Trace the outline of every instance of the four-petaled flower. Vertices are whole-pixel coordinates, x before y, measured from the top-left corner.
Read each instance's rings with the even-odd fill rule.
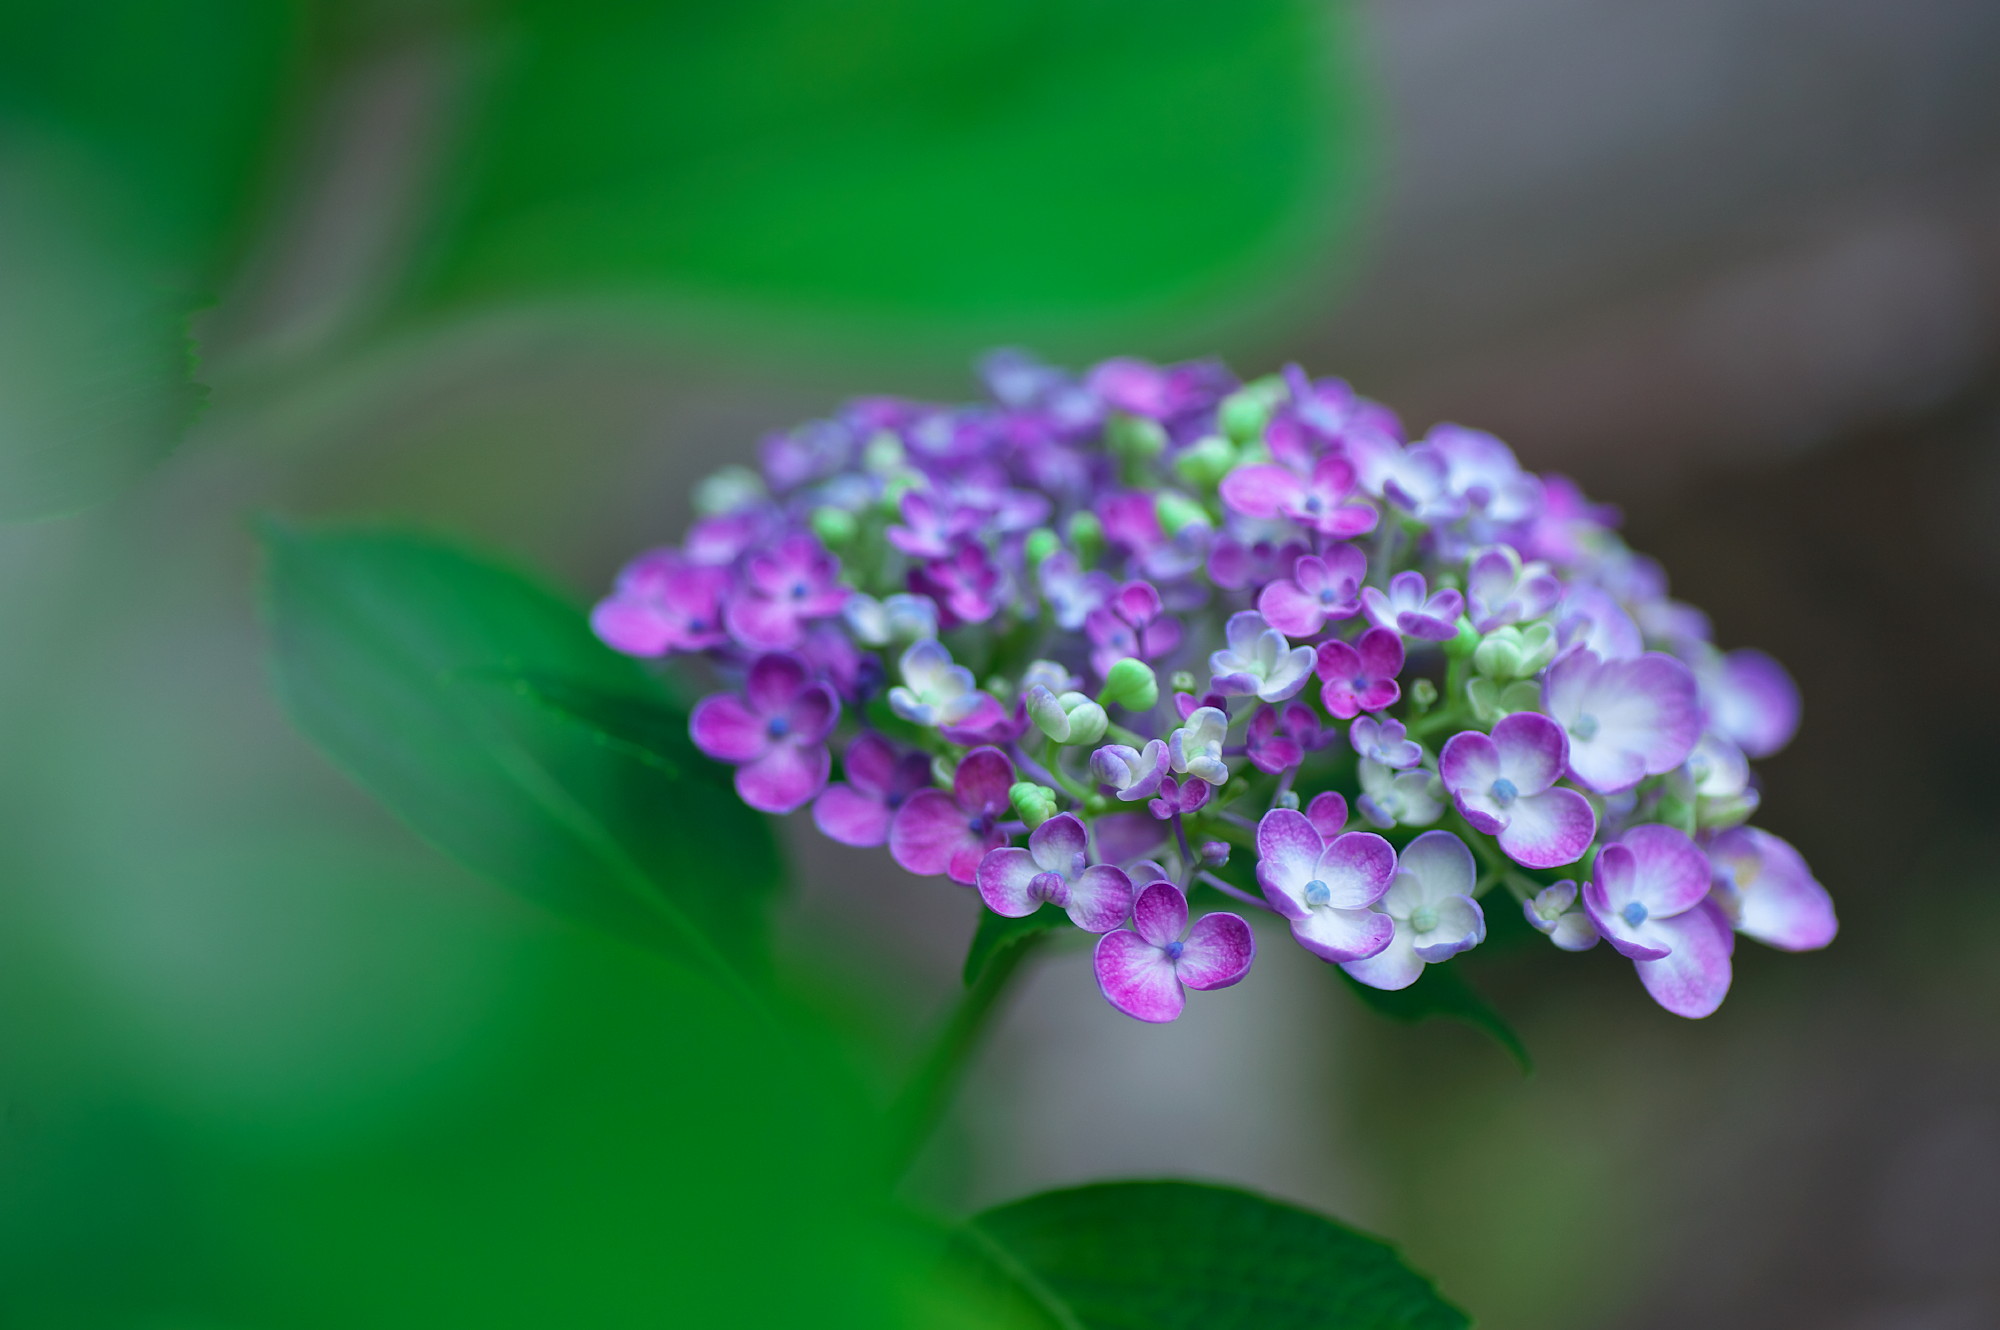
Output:
[[[1476,630],[1484,634],[1504,625],[1539,619],[1555,608],[1562,596],[1562,586],[1543,563],[1524,564],[1512,546],[1487,547],[1471,560],[1467,576],[1468,613]]]
[[[1101,678],[1120,658],[1151,660],[1170,653],[1179,643],[1181,632],[1179,621],[1164,615],[1159,591],[1146,581],[1130,581],[1119,587],[1103,605],[1089,612],[1084,624],[1092,643],[1091,664]]]
[[[1208,781],[1191,775],[1184,779],[1168,776],[1162,779],[1158,795],[1148,801],[1148,810],[1155,819],[1167,821],[1177,814],[1185,815],[1196,812],[1210,801],[1215,789]]]
[[[1349,729],[1349,740],[1353,749],[1360,757],[1390,768],[1400,770],[1416,767],[1423,759],[1422,745],[1406,738],[1406,726],[1399,720],[1362,716],[1355,719]]]
[[[1357,764],[1357,775],[1362,791],[1356,802],[1357,811],[1372,825],[1385,830],[1397,826],[1424,826],[1436,821],[1444,809],[1442,785],[1437,775],[1425,769],[1397,770],[1364,757]]]
[[[929,787],[908,797],[890,823],[888,843],[892,858],[905,869],[921,875],[947,874],[954,882],[970,885],[976,881],[977,867],[987,851],[1005,844],[1008,838],[999,821],[1008,809],[1016,771],[1008,757],[994,747],[982,747],[970,751],[958,766],[950,793]]]
[[[970,669],[954,664],[948,648],[933,638],[912,643],[904,652],[897,667],[904,682],[889,689],[887,697],[892,711],[903,719],[922,726],[953,725],[970,717],[989,697],[977,689]]]
[[[1294,701],[1281,710],[1275,706],[1259,708],[1249,722],[1246,732],[1246,757],[1255,768],[1267,774],[1276,774],[1301,763],[1306,752],[1321,748],[1331,736],[1320,726],[1316,713],[1308,706]]]
[[[1795,849],[1779,837],[1752,827],[1734,827],[1714,835],[1705,846],[1712,873],[1711,897],[1738,932],[1785,951],[1812,950],[1828,945],[1839,930],[1831,899]]]
[[[918,564],[908,572],[910,591],[927,596],[939,606],[941,627],[946,629],[990,619],[998,609],[1006,587],[1002,570],[993,563],[983,545],[973,540],[963,540],[950,555]]]
[[[1575,862],[1589,846],[1595,833],[1595,814],[1588,800],[1577,791],[1555,786],[1567,767],[1568,750],[1562,729],[1546,716],[1525,711],[1503,718],[1489,736],[1470,730],[1447,741],[1440,755],[1440,775],[1458,810],[1477,831],[1496,836],[1501,849],[1522,866],[1541,869]]]
[[[1428,641],[1447,641],[1457,634],[1456,622],[1464,611],[1464,598],[1458,590],[1446,586],[1430,594],[1425,577],[1419,572],[1405,571],[1390,577],[1387,592],[1374,587],[1364,587],[1359,594],[1363,610],[1371,625]]]
[[[1723,910],[1708,899],[1711,864],[1681,830],[1661,825],[1636,826],[1599,852],[1582,896],[1590,920],[1613,948],[1633,959],[1643,984],[1662,1008],[1684,1017],[1701,1018],[1717,1010],[1730,985],[1733,935]]]
[[[1108,864],[1089,864],[1088,833],[1076,815],[1065,813],[1047,820],[1030,834],[1028,848],[1005,846],[988,851],[976,867],[977,889],[988,908],[1005,917],[1018,918],[1032,914],[1046,901],[1065,909],[1075,926],[1094,933],[1104,933],[1121,925],[1132,908],[1134,889],[1126,871]]]
[[[1323,683],[1322,700],[1330,715],[1347,720],[1362,711],[1379,711],[1395,703],[1402,693],[1397,678],[1406,657],[1399,635],[1392,629],[1368,628],[1353,645],[1333,640],[1319,645],[1314,670]]]
[[[1270,581],[1257,598],[1257,608],[1272,627],[1289,637],[1302,638],[1318,635],[1328,620],[1352,618],[1361,609],[1361,584],[1367,573],[1367,561],[1362,552],[1351,545],[1337,545],[1322,555],[1305,555],[1294,563],[1291,579]]]
[[[1114,1008],[1139,1020],[1156,1023],[1173,1021],[1185,1008],[1185,988],[1212,990],[1233,986],[1247,974],[1255,958],[1255,936],[1242,917],[1226,912],[1209,913],[1189,926],[1187,901],[1171,882],[1155,881],[1141,889],[1132,907],[1132,929],[1107,932],[1095,947],[1094,969],[1102,993]]]
[[[1555,946],[1566,951],[1583,951],[1595,946],[1600,936],[1584,909],[1575,908],[1580,894],[1574,881],[1563,880],[1544,888],[1533,897],[1523,902],[1523,912],[1530,925],[1550,937]]]
[[[1245,611],[1232,615],[1225,626],[1226,647],[1211,654],[1209,661],[1214,691],[1227,696],[1253,695],[1268,703],[1282,702],[1298,693],[1312,672],[1315,656],[1311,646],[1294,647],[1256,611]]]
[[[1147,742],[1143,751],[1124,745],[1105,745],[1095,750],[1091,756],[1090,767],[1093,778],[1101,784],[1111,787],[1119,800],[1131,802],[1148,798],[1158,791],[1169,766],[1168,746],[1163,740],[1154,739]]]
[[[658,550],[640,556],[621,570],[613,593],[594,608],[590,624],[600,639],[617,651],[633,656],[652,657],[675,651],[697,651],[719,646],[729,641],[722,608],[734,580],[728,568],[691,563],[674,550]]]
[[[782,538],[775,547],[750,553],[744,563],[744,584],[727,603],[726,620],[728,629],[741,643],[754,648],[791,648],[801,641],[806,621],[840,613],[851,592],[838,583],[839,562],[810,534],[795,532]]]
[[[1472,894],[1477,880],[1473,857],[1464,842],[1450,832],[1440,830],[1421,833],[1399,855],[1393,882],[1374,908],[1394,921],[1395,933],[1388,946],[1371,957],[1345,963],[1343,968],[1356,979],[1378,989],[1399,990],[1415,982],[1426,964],[1441,962],[1485,940],[1484,913]]]
[[[1605,661],[1587,649],[1578,649],[1550,665],[1543,680],[1543,709],[1567,731],[1567,770],[1573,779],[1599,793],[1614,793],[1631,788],[1647,776],[1671,771],[1688,758],[1701,734],[1701,716],[1694,677],[1685,665],[1667,654],[1652,652],[1627,660]]]
[[[881,845],[886,840],[892,816],[909,796],[931,785],[930,761],[923,752],[899,752],[894,744],[872,730],[859,735],[848,745],[841,762],[845,779],[828,785],[814,802],[812,813],[815,825],[830,838],[848,845],[862,847]]]
[[[839,701],[830,685],[814,679],[802,660],[790,653],[774,652],[757,656],[747,672],[744,695],[715,694],[698,701],[690,716],[690,735],[697,747],[710,757],[736,764],[735,789],[746,804],[761,811],[784,814],[802,806],[823,788],[830,774],[831,756],[825,742],[839,716]]]
[[[1392,884],[1396,860],[1394,849],[1381,836],[1366,832],[1340,833],[1346,819],[1345,801],[1335,793],[1318,795],[1304,811],[1280,808],[1267,811],[1257,827],[1257,881],[1274,910],[1289,921],[1294,937],[1308,950],[1328,961],[1346,962],[1374,956],[1388,946],[1395,932],[1392,919],[1371,909]]]
[[[1227,715],[1217,708],[1204,707],[1194,711],[1183,725],[1169,736],[1168,745],[1169,760],[1173,771],[1216,785],[1227,783],[1229,770],[1222,758],[1222,749],[1229,723]]]
[[[1354,501],[1357,477],[1353,465],[1340,456],[1328,455],[1315,462],[1309,477],[1277,464],[1255,464],[1237,467],[1220,482],[1220,497],[1231,510],[1251,518],[1286,517],[1335,541],[1373,531],[1378,521],[1378,512],[1370,503]]]

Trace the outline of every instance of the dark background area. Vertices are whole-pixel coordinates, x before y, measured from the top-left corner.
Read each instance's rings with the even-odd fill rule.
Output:
[[[672,1176],[647,1113],[661,1078],[629,1066],[660,988],[638,959],[537,915],[419,844],[293,732],[267,690],[250,515],[378,516],[453,532],[540,570],[582,602],[635,550],[679,534],[694,479],[853,393],[969,396],[971,356],[994,341],[1032,342],[1065,359],[1219,353],[1246,375],[1296,359],[1428,422],[1480,425],[1609,502],[1728,644],[1765,647],[1794,671],[1806,700],[1800,737],[1766,764],[1760,824],[1796,843],[1836,897],[1843,933],[1826,953],[1786,957],[1744,944],[1724,1010],[1693,1024],[1657,1011],[1616,956],[1494,949],[1464,962],[1536,1055],[1530,1079],[1474,1030],[1387,1025],[1296,949],[1267,947],[1250,982],[1147,1030],[1104,1008],[1077,953],[1039,969],[911,1188],[938,1207],[984,1204],[1060,1181],[1175,1173],[1263,1187],[1385,1233],[1487,1327],[1827,1326],[1838,1330],[1976,1330],[2000,1318],[2000,838],[1993,813],[2000,696],[2000,8],[1967,0],[1413,0],[1344,10],[1272,3],[1235,26],[1173,6],[1138,20],[1116,5],[971,6],[940,27],[899,6],[771,5],[711,24],[692,6],[305,7],[275,94],[235,112],[284,151],[247,181],[229,260],[195,259],[203,407],[178,449],[78,513],[0,529],[0,1068],[7,1088],[0,1232],[22,1325],[257,1325],[294,1296],[365,1318],[377,1286],[419,1320],[475,1269],[486,1209],[516,1203],[643,1229],[661,1218],[620,1179]],[[953,991],[974,902],[792,827],[802,886],[783,933],[890,1081]],[[510,1253],[557,1287],[590,1284],[573,1324],[620,1323],[658,1293],[603,1253],[575,1242]],[[465,1249],[386,1270],[369,1266],[384,1210],[404,1212],[414,1248],[457,1230]],[[59,140],[10,70],[0,153]],[[108,240],[94,272],[174,248],[182,219],[143,244]],[[527,1313],[494,1291],[490,1324]]]

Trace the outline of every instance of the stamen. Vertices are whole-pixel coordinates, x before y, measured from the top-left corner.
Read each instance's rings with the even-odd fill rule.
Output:
[[[1622,918],[1631,926],[1636,927],[1644,923],[1649,916],[1648,907],[1642,902],[1635,900],[1626,904],[1620,912]]]
[[[1304,891],[1304,896],[1308,905],[1315,906],[1323,906],[1329,904],[1331,895],[1330,889],[1324,881],[1319,879],[1314,879],[1306,884]]]
[[[1518,787],[1508,778],[1502,777],[1495,780],[1490,788],[1492,796],[1496,801],[1504,806],[1514,801],[1519,795]]]
[[[1587,742],[1594,738],[1599,729],[1599,720],[1593,715],[1585,713],[1578,716],[1568,727],[1570,734],[1580,740]]]

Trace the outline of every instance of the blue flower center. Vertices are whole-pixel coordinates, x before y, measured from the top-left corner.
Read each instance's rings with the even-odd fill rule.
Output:
[[[984,836],[991,830],[994,824],[994,816],[987,814],[981,814],[970,819],[967,827],[976,835]]]
[[[1626,904],[1619,913],[1628,925],[1636,927],[1644,923],[1649,916],[1649,910],[1643,902],[1635,900]]]
[[[1303,508],[1307,513],[1318,514],[1324,507],[1324,500],[1319,495],[1309,495],[1304,499]]]
[[[788,718],[783,716],[774,716],[767,722],[767,732],[771,738],[783,738],[791,731],[791,724]]]
[[[1335,596],[1332,588],[1327,588],[1321,590],[1318,594],[1318,599],[1321,604],[1332,605],[1335,601]]]
[[[1185,942],[1176,940],[1166,944],[1163,950],[1170,961],[1177,961],[1183,954],[1185,947]]]
[[[1585,713],[1578,716],[1568,727],[1569,733],[1580,741],[1588,742],[1595,737],[1599,729],[1599,720],[1593,715]]]
[[[1418,932],[1428,932],[1436,928],[1439,922],[1437,913],[1434,907],[1427,905],[1418,907],[1410,916],[1409,921],[1413,929]]]
[[[1324,881],[1319,879],[1313,879],[1307,883],[1304,889],[1304,897],[1308,905],[1315,906],[1323,906],[1329,904],[1331,895],[1330,889]]]
[[[698,632],[705,631],[706,627],[706,621],[698,617],[688,619],[687,627],[689,631]]]
[[[1496,802],[1504,806],[1514,801],[1519,795],[1518,787],[1509,779],[1502,777],[1493,782],[1491,788],[1491,795]]]

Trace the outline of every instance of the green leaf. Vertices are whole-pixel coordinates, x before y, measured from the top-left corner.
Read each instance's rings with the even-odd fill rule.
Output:
[[[1343,971],[1337,971],[1347,988],[1379,1014],[1400,1022],[1415,1023],[1435,1017],[1457,1020],[1489,1034],[1515,1059],[1524,1074],[1531,1073],[1534,1065],[1523,1041],[1492,1005],[1470,985],[1455,965],[1428,965],[1416,983],[1402,990],[1386,991],[1362,984]]]
[[[575,607],[512,572],[424,536],[377,530],[302,531],[270,523],[266,528],[267,600],[277,685],[299,726],[419,834],[480,872],[563,915],[646,943],[701,969],[732,975],[762,963],[766,905],[779,880],[779,860],[767,821],[740,802],[711,763],[660,738],[672,725],[668,704],[639,667],[598,644]],[[615,736],[552,707],[549,697],[587,698],[598,716],[644,715],[655,728]],[[656,741],[668,757],[637,751]]]
[[[974,986],[990,965],[1002,954],[1035,935],[1065,926],[1070,922],[1066,913],[1053,903],[1044,903],[1035,913],[1024,917],[1011,918],[983,910],[963,966],[963,982],[968,988]]]
[[[1037,1307],[1047,1325],[1068,1330],[1204,1330],[1220,1326],[1254,1327],[1258,1330],[1464,1330],[1469,1318],[1441,1298],[1430,1281],[1408,1268],[1390,1245],[1322,1216],[1243,1191],[1178,1182],[1130,1182],[1093,1185],[1041,1194],[984,1212],[968,1222],[960,1250],[967,1267],[984,1271],[986,1286],[996,1301]]]
[[[850,339],[858,328],[952,322],[1019,336],[1078,334],[1076,320],[1114,316],[1135,327],[1146,314],[1240,300],[1244,281],[1273,277],[1322,257],[1361,176],[1355,142],[1357,80],[1344,78],[1347,44],[1323,5],[1297,0],[962,0],[767,0],[729,5],[592,0],[509,0],[469,142],[418,286],[423,302],[452,304],[523,295],[651,296],[703,311],[781,320],[792,331],[816,315]]]
[[[15,0],[0,7],[0,217],[0,437],[0,519],[19,520],[68,511],[113,494],[169,452],[196,409],[187,319],[212,293],[245,234],[299,61],[301,6],[262,0],[90,0]]]

